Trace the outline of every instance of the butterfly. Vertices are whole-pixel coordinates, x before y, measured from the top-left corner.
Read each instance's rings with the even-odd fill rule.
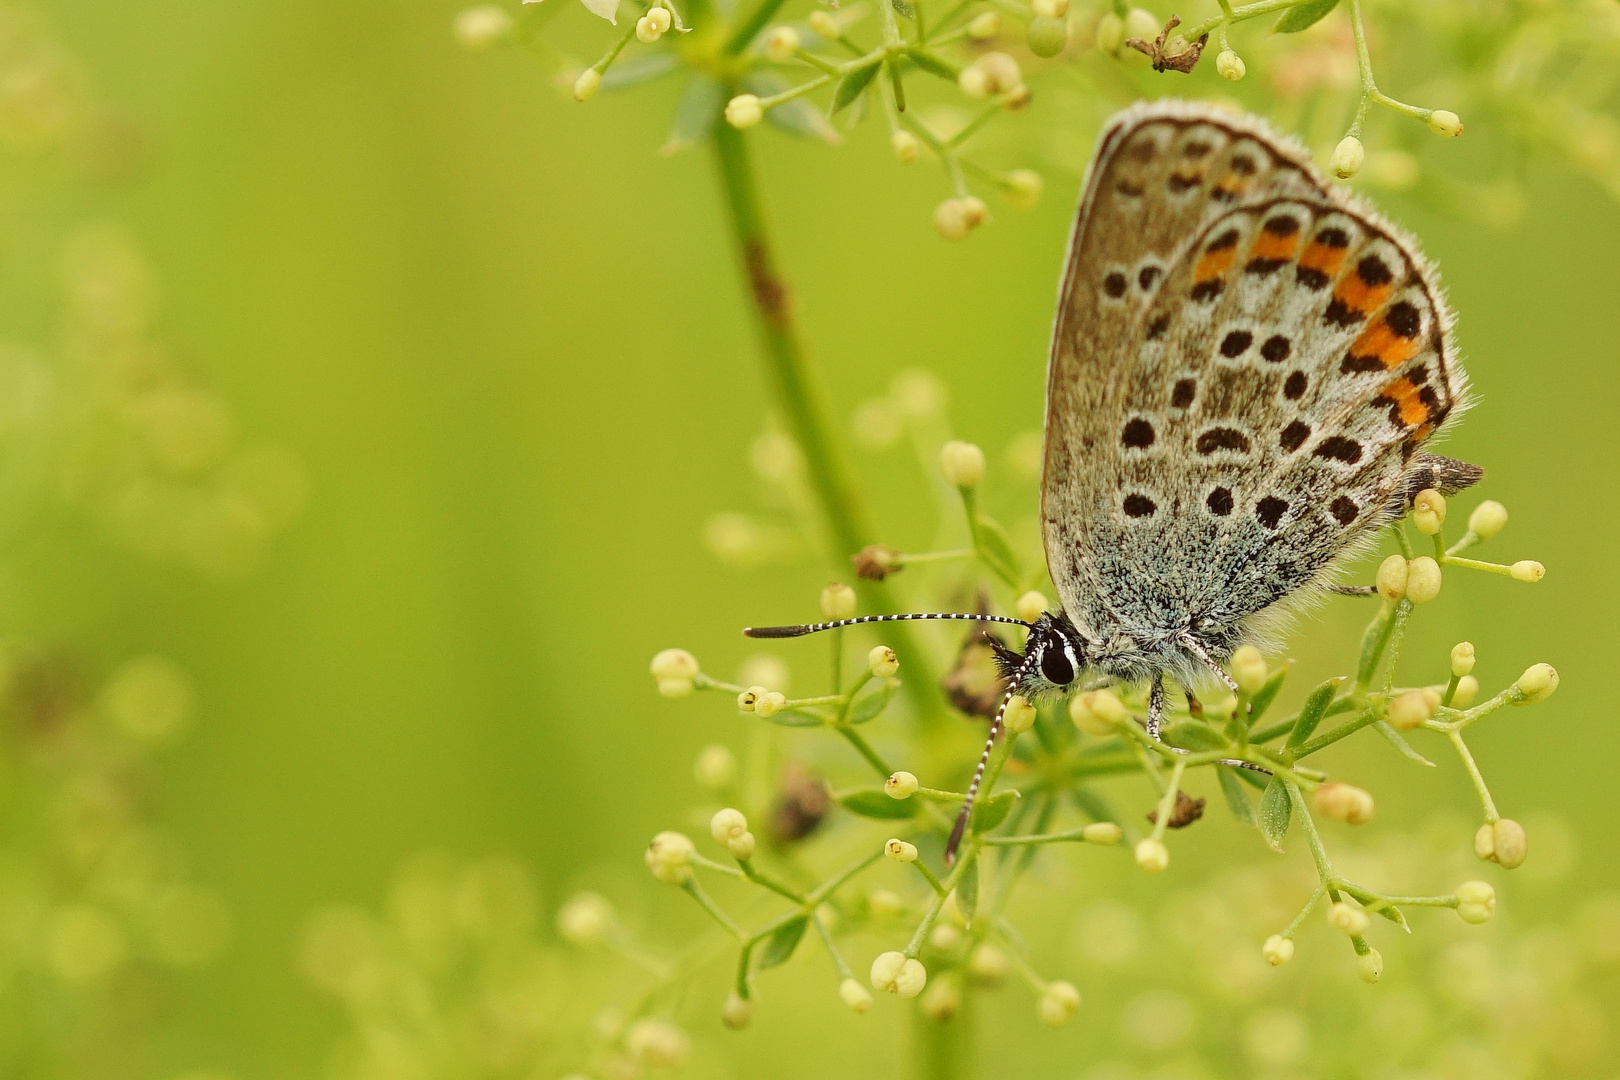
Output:
[[[1088,675],[1149,686],[1147,731],[1158,738],[1169,677],[1185,687],[1211,676],[1237,690],[1222,665],[1243,641],[1267,640],[1280,621],[1328,591],[1371,593],[1334,584],[1337,567],[1369,547],[1379,529],[1399,519],[1425,487],[1451,493],[1477,482],[1482,469],[1423,448],[1467,402],[1467,381],[1452,340],[1452,319],[1433,268],[1411,237],[1315,169],[1304,147],[1255,118],[1195,103],[1161,101],[1129,107],[1105,126],[1082,193],[1060,287],[1048,366],[1041,497],[1043,549],[1061,604],[1031,623],[1000,616],[936,613],[872,616],[804,626],[749,628],[752,637],[791,637],[843,625],[906,619],[955,619],[1020,624],[1029,630],[1023,651],[997,650],[1007,688],[946,852],[959,843],[1012,694],[1029,698],[1068,691]]]

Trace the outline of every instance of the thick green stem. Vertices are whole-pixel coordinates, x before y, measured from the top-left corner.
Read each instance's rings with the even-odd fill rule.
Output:
[[[777,267],[744,134],[723,123],[716,125],[714,137],[727,213],[739,259],[746,275],[750,298],[776,400],[806,461],[826,532],[831,561],[840,574],[849,573],[848,558],[866,546],[870,535],[846,464],[834,438],[825,405],[796,322],[788,287]],[[905,671],[913,673],[904,683],[924,716],[937,721],[943,714],[938,691],[912,633],[905,625],[892,624],[884,630]],[[861,581],[856,584],[869,610],[891,612],[898,610],[889,589],[880,583]]]

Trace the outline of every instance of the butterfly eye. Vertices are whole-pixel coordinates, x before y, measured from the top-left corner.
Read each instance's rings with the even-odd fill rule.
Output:
[[[1075,677],[1074,668],[1061,647],[1050,647],[1043,652],[1040,663],[1042,675],[1053,684],[1066,687]]]

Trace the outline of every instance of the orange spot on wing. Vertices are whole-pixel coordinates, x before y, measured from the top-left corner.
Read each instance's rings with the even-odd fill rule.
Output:
[[[1299,260],[1299,266],[1304,269],[1318,271],[1330,278],[1336,275],[1345,257],[1346,249],[1342,247],[1331,247],[1314,240],[1306,246]]]
[[[1385,370],[1392,370],[1417,354],[1421,348],[1421,342],[1417,339],[1403,337],[1393,331],[1386,321],[1382,319],[1362,332],[1351,348],[1351,354],[1358,359],[1376,359]]]
[[[1279,236],[1262,229],[1255,242],[1251,254],[1252,258],[1268,260],[1287,261],[1292,259],[1299,242],[1299,236],[1297,232],[1284,236]]]
[[[1431,416],[1430,406],[1422,400],[1421,387],[1403,376],[1394,380],[1383,389],[1380,396],[1392,406],[1392,419],[1396,419],[1404,427],[1419,427],[1427,424]],[[1412,437],[1420,440],[1427,435],[1427,431],[1421,429]]]
[[[1195,283],[1204,283],[1223,277],[1230,268],[1235,256],[1235,246],[1206,251],[1200,259],[1195,269]]]
[[[1365,315],[1381,306],[1392,290],[1392,285],[1388,282],[1375,285],[1370,284],[1363,280],[1358,273],[1352,273],[1345,276],[1335,289],[1333,299],[1339,301],[1347,310]]]

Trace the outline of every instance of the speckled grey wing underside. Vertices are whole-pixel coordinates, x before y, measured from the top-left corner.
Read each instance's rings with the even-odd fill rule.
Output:
[[[1246,620],[1322,577],[1333,561],[1387,519],[1417,448],[1454,411],[1463,381],[1447,343],[1450,322],[1432,272],[1407,237],[1317,175],[1303,151],[1252,120],[1182,103],[1158,103],[1124,113],[1104,134],[1083,196],[1060,296],[1049,369],[1042,512],[1047,561],[1065,610],[1087,636],[1167,640],[1191,629],[1217,652]]]

